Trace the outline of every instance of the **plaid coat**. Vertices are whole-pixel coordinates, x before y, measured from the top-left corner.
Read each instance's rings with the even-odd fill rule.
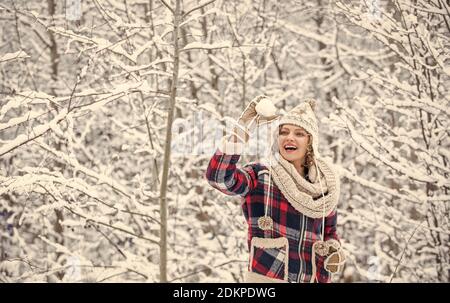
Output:
[[[268,183],[268,168],[261,164],[251,163],[239,169],[236,164],[240,158],[240,154],[224,154],[219,148],[211,158],[206,173],[206,178],[211,186],[228,195],[240,195],[242,199],[242,209],[248,225],[248,243],[250,254],[249,271],[266,277],[284,280],[290,282],[310,282],[312,278],[312,244],[321,238],[322,226],[322,218],[316,219],[307,217],[293,208],[272,180],[270,193]],[[332,238],[339,241],[336,231],[337,213],[335,210],[325,218],[325,241]],[[264,202],[267,195],[270,195],[268,214],[273,220],[273,230],[265,231],[260,229],[257,220],[265,214]],[[316,282],[325,283],[330,282],[332,275],[323,269],[324,257],[316,255]],[[257,244],[269,239],[287,240],[286,242],[281,241],[279,245],[270,245],[266,246]]]

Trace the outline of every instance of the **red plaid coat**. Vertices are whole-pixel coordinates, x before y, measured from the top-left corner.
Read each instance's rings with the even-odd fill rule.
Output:
[[[225,154],[218,149],[210,160],[206,173],[206,178],[211,186],[228,195],[240,195],[242,199],[242,209],[248,225],[248,243],[250,254],[249,271],[272,278],[284,280],[290,282],[310,282],[312,278],[312,244],[321,238],[322,226],[322,218],[316,219],[307,217],[293,208],[272,180],[270,193],[268,183],[268,168],[261,164],[253,163],[238,169],[236,165],[241,155],[235,154]],[[337,215],[336,209],[325,218],[325,241],[332,238],[339,241],[336,231]],[[259,229],[257,219],[264,215],[264,204],[266,196],[270,195],[268,214],[273,220],[273,228],[269,232]],[[324,258],[316,255],[316,282],[328,283],[331,279],[331,274],[324,270],[323,266]],[[268,247],[256,246],[252,240],[254,237],[266,239],[287,238],[288,245],[281,245],[277,247]]]

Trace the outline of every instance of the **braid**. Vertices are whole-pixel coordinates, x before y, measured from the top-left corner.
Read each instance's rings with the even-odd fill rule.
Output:
[[[306,166],[309,168],[313,166],[314,161],[313,156],[314,158],[314,152],[312,148],[312,137],[310,134],[310,139],[308,143],[306,155]]]
[[[313,159],[314,155],[312,150],[309,146],[309,149],[307,153],[306,160],[307,165],[308,167],[312,167],[313,165],[313,161],[314,161]]]

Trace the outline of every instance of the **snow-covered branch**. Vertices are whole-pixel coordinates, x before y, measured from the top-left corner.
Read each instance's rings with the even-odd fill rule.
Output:
[[[23,51],[22,50],[12,53],[8,53],[1,55],[0,56],[0,63],[19,59],[30,58],[30,56]]]

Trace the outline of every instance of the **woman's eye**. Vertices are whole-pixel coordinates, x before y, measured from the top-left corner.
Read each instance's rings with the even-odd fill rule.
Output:
[[[296,135],[301,137],[305,135],[304,133],[297,133]]]
[[[286,135],[289,133],[285,131],[282,131],[278,134],[282,135]]]

